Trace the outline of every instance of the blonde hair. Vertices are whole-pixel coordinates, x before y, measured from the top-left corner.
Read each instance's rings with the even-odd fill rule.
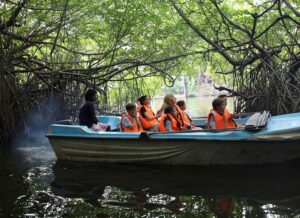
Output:
[[[162,111],[163,110],[168,106],[169,106],[169,101],[172,97],[176,97],[172,94],[170,93],[168,94],[166,94],[164,98],[163,103],[161,107]]]

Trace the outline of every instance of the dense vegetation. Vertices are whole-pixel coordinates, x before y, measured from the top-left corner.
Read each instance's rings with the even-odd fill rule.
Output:
[[[46,114],[49,121],[76,114],[82,99],[82,94],[90,86],[100,91],[103,104],[108,103],[108,99],[117,99],[117,102],[125,102],[134,99],[142,93],[154,94],[163,87],[162,83],[170,86],[179,75],[197,73],[200,69],[204,69],[219,78],[224,78],[231,89],[232,94],[239,96],[239,111],[255,111],[267,109],[276,114],[300,111],[300,71],[300,55],[299,40],[300,14],[298,1],[276,0],[271,1],[243,0],[234,1],[206,0],[185,0],[181,1],[169,0],[88,0],[8,0],[0,3],[0,101],[1,145],[19,126],[24,127],[27,115],[33,108]]]

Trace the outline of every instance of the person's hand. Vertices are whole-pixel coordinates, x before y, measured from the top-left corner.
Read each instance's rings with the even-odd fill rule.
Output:
[[[238,117],[238,116],[234,111],[233,115],[232,113],[230,118],[233,118],[231,119],[236,118]]]
[[[237,128],[242,128],[245,127],[241,124],[237,123]]]
[[[185,126],[181,127],[182,130],[187,130],[189,129]]]

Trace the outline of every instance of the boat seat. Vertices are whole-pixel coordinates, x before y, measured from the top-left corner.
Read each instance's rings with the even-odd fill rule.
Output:
[[[266,127],[268,120],[268,119],[270,116],[270,112],[268,111],[265,111],[261,112],[257,112],[252,115],[247,121],[245,125],[245,129],[248,130],[260,130]]]
[[[104,123],[110,125],[111,129],[110,131],[120,131],[119,122],[120,124],[121,118],[122,117],[116,116],[107,116],[99,115],[101,116],[97,116],[97,118],[100,123]]]

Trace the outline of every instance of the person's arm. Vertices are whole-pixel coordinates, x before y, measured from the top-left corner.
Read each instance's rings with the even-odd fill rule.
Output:
[[[215,121],[213,116],[210,116],[209,120],[210,118],[210,123],[209,128],[215,129]]]
[[[122,126],[123,128],[127,127],[131,129],[135,128],[134,127],[132,123],[131,122],[128,117],[124,117],[122,120]]]
[[[230,115],[230,119],[238,118],[237,117],[238,115],[234,112],[235,113],[230,113],[226,107],[225,109]]]
[[[160,113],[156,115],[151,115],[147,113],[145,108],[143,106],[141,109],[141,113],[143,117],[149,120],[153,120],[159,118],[161,115],[161,113]]]
[[[169,119],[165,119],[165,125],[164,123],[166,131],[168,132],[172,132],[173,130],[172,131],[171,121]]]
[[[161,116],[163,113],[164,111],[161,107],[156,113],[156,114]]]
[[[137,116],[136,121],[139,127],[142,131],[144,131],[143,128],[142,124],[139,117],[138,118]]]
[[[189,115],[185,112],[184,112],[190,121],[192,124],[192,120]]]
[[[87,109],[89,116],[90,121],[94,124],[97,124],[98,123],[98,119],[97,119],[95,110],[94,106],[92,102],[89,102],[87,105]]]
[[[233,119],[237,118],[239,116],[235,113],[230,113],[230,118]]]

